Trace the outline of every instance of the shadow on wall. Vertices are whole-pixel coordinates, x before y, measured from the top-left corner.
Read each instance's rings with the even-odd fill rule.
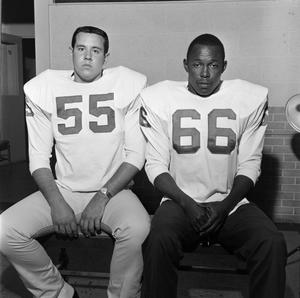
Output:
[[[135,176],[134,181],[134,185],[132,188],[132,190],[138,197],[149,214],[154,214],[160,203],[162,196],[162,195],[151,183],[148,178],[144,168]]]
[[[300,160],[300,133],[295,133],[297,134],[294,134],[291,140],[291,147],[293,151],[293,152],[298,159]]]
[[[279,178],[280,172],[278,159],[274,156],[270,154],[263,154],[262,162],[261,167],[261,174],[257,182],[255,187],[249,196],[249,200],[253,202],[259,206],[269,217],[273,217],[275,204],[277,199],[278,193],[280,191]]]

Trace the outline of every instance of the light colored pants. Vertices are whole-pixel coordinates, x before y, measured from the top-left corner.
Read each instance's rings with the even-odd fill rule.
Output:
[[[35,238],[39,236],[49,234],[53,229],[49,206],[42,194],[38,191],[15,204],[0,215],[0,250],[8,259],[18,272],[26,287],[35,297],[51,298],[55,297],[68,298],[73,296],[74,290],[62,277],[43,248]],[[137,197],[129,190],[123,190],[113,197],[108,203],[105,209],[102,222],[110,228],[115,239],[115,244],[110,269],[110,279],[107,293],[109,298],[130,298],[139,297],[143,263],[141,250],[141,246],[149,231],[150,225],[150,220],[149,216]],[[76,193],[60,188],[62,194],[75,213],[77,220],[79,220],[81,213],[95,193]]]

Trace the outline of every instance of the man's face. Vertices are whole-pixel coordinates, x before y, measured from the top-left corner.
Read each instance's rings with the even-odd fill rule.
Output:
[[[203,97],[207,97],[214,93],[218,91],[221,84],[221,76],[225,69],[227,64],[223,59],[221,51],[218,47],[198,44],[196,44],[192,49],[190,53],[188,58],[184,60],[184,67],[188,74],[188,79],[189,91],[195,94],[199,95]]]
[[[73,56],[74,76],[75,82],[91,82],[96,80],[101,77],[104,63],[107,56],[104,52],[104,39],[103,37],[93,33],[88,33],[80,32],[76,37],[76,41],[72,52]]]

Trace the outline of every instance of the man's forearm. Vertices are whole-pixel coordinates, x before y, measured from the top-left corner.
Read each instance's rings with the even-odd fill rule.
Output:
[[[224,200],[223,202],[227,209],[228,213],[244,198],[246,197],[249,192],[254,186],[254,184],[252,180],[246,176],[242,175],[239,175],[235,177],[232,188],[229,194]]]
[[[167,197],[173,200],[182,207],[185,208],[186,204],[187,201],[192,199],[180,189],[172,177],[169,173],[162,173],[155,178],[154,182],[154,186],[160,191]]]
[[[55,181],[52,173],[50,169],[46,168],[42,168],[35,170],[32,174],[33,177],[40,190],[46,199],[50,206],[50,207],[58,203],[62,200],[64,200],[59,190]]]
[[[105,186],[108,190],[111,196],[115,195],[126,187],[131,181],[134,177],[139,171],[139,169],[131,164],[126,162],[123,162],[112,177],[105,183],[104,188]]]

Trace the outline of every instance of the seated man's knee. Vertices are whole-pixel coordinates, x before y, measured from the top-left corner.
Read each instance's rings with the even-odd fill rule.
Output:
[[[17,221],[12,212],[8,213],[4,212],[0,215],[0,250],[3,254],[8,255],[14,251],[22,248],[27,245],[30,238],[26,233],[24,228],[26,225],[25,223],[21,224]]]
[[[131,233],[133,238],[138,239],[139,239],[141,243],[143,242],[149,233],[150,229],[150,219],[142,222],[135,223],[134,225],[130,227]]]
[[[283,234],[279,231],[278,231],[272,236],[271,240],[272,244],[271,244],[273,248],[277,253],[281,253],[284,257],[286,256],[287,252],[286,242]]]
[[[146,238],[149,232],[150,228],[150,221],[145,220],[143,221],[139,221],[128,223],[126,227],[122,229],[118,229],[116,233],[115,234],[117,240],[125,240],[133,246],[139,246],[139,248]]]
[[[9,252],[11,248],[9,247],[13,246],[14,241],[16,232],[14,228],[1,216],[0,217],[0,226],[1,224],[0,233],[0,251],[5,255],[7,255]]]
[[[285,238],[281,232],[276,230],[277,231],[267,232],[262,231],[257,233],[259,241],[259,246],[261,251],[263,251],[266,256],[271,256],[275,255],[279,258],[280,257],[285,258],[287,253],[286,244]]]
[[[149,249],[152,251],[163,251],[167,252],[178,251],[180,246],[180,244],[179,240],[175,234],[167,229],[163,228],[159,228],[161,229],[151,229],[151,230],[143,246],[143,250],[145,250]]]

